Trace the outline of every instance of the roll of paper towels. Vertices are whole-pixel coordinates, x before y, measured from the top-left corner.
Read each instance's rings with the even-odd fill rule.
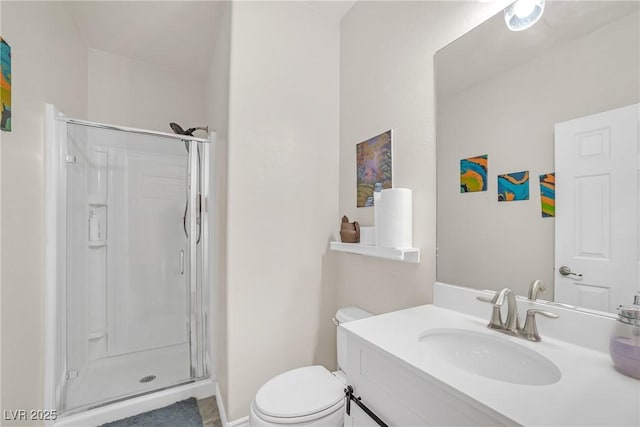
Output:
[[[381,218],[379,234],[380,239],[378,246],[390,248],[412,248],[412,190],[404,188],[391,188],[382,190],[381,197]]]

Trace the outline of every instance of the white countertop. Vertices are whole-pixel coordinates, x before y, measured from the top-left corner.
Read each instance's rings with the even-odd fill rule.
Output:
[[[425,305],[342,324],[345,329],[379,348],[386,353],[418,369],[427,375],[445,383],[472,399],[500,413],[521,425],[568,426],[640,426],[640,381],[624,376],[615,370],[608,354],[550,338],[545,337],[541,330],[542,342],[531,342],[487,329],[488,318],[482,319],[432,305]],[[561,370],[562,378],[552,385],[519,385],[486,378],[457,368],[449,362],[430,354],[425,349],[427,344],[418,340],[419,335],[427,330],[437,328],[459,328],[498,336],[531,349],[551,360]]]

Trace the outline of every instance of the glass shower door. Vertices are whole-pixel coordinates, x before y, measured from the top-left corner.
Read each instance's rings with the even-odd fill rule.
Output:
[[[205,338],[203,324],[203,285],[202,266],[204,242],[200,212],[202,186],[200,144],[159,136],[144,135],[68,123],[67,130],[66,182],[67,229],[65,305],[62,350],[65,354],[61,406],[62,412],[104,404],[114,400],[187,382],[205,375],[204,360]]]

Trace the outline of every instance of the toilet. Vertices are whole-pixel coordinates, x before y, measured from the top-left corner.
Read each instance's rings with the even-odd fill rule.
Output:
[[[259,389],[251,405],[249,417],[249,427],[276,426],[313,426],[342,427],[344,422],[346,376],[344,370],[346,363],[346,339],[345,332],[338,327],[337,336],[337,346],[338,372],[332,373],[322,366],[310,366],[294,369],[283,373],[271,379]],[[374,316],[370,313],[355,306],[339,308],[334,318],[336,326],[342,323]]]

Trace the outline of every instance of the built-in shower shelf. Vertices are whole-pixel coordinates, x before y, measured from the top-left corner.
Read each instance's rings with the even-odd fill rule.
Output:
[[[365,245],[357,243],[330,242],[330,249],[336,251],[345,252],[380,258],[413,263],[420,263],[420,248],[387,248],[371,245]]]
[[[106,331],[104,330],[100,330],[98,331],[92,332],[88,334],[88,340],[95,341],[93,340],[98,340],[106,336]]]
[[[88,245],[90,249],[91,248],[99,248],[106,247],[107,245],[106,241],[89,241]]]
[[[88,201],[88,205],[91,206],[96,206],[98,207],[107,205],[107,201],[106,200],[96,199],[91,199]]]

